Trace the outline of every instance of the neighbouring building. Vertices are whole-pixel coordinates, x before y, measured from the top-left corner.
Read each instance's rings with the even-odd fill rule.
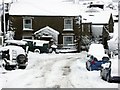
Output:
[[[114,22],[112,13],[111,13],[107,11],[101,10],[103,9],[95,8],[89,8],[89,9],[85,11],[82,15],[82,32],[83,30],[82,34],[84,35],[88,34],[86,35],[90,36],[94,41],[95,39],[100,41],[100,39],[102,44],[103,42],[104,48],[108,49],[106,48],[108,48],[107,44],[107,40],[109,40],[109,33],[113,33],[114,30],[113,25],[114,27]],[[89,29],[84,29],[87,28]]]

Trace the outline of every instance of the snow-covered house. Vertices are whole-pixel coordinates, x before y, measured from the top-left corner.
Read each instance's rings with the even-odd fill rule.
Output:
[[[103,9],[104,9],[104,2],[100,1],[96,1],[96,3],[94,0],[93,3],[92,1],[88,7],[90,8],[95,7],[97,7]]]
[[[105,46],[106,49],[107,47],[107,42],[109,35],[109,33],[113,33],[113,28],[114,24],[113,20],[112,13],[111,13],[107,11],[105,11],[99,8],[89,8],[89,9],[85,11],[82,15],[82,29],[83,33],[81,34],[86,35],[87,32],[88,34],[88,36],[93,36],[91,37],[95,39],[95,38],[99,39],[102,38],[102,42]],[[89,29],[85,30],[86,26],[87,28]]]
[[[77,6],[73,4],[67,4],[69,3],[62,2],[59,0],[54,0],[50,1],[46,0],[34,0],[36,1],[30,0],[20,0],[15,3],[12,4],[9,12],[10,27],[11,25],[15,32],[15,39],[40,39],[53,40],[54,43],[59,45],[61,46],[72,45],[77,43],[74,41],[81,41],[79,40],[78,40],[80,35],[80,29],[79,29],[77,24],[76,23],[76,17],[80,16],[80,14],[79,7],[75,7]]]

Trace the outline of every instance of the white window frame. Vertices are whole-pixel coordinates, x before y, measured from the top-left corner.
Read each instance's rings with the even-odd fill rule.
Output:
[[[24,19],[23,17],[23,30],[33,30],[32,27],[32,18],[25,17]],[[25,25],[25,20],[30,20],[31,24],[30,22],[30,28],[26,28]]]
[[[73,44],[73,41],[74,37],[72,36],[63,36],[63,45],[67,45],[65,43],[65,39],[64,41],[65,37],[72,37],[72,43],[70,44]]]
[[[73,18],[65,18],[64,21],[64,31],[73,31]],[[71,24],[66,24],[66,21],[69,20],[71,21]],[[67,28],[67,26],[70,27],[72,28]]]

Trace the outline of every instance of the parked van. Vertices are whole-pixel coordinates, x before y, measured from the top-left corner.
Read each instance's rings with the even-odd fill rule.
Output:
[[[1,57],[2,61],[2,66],[7,70],[12,70],[17,68],[18,67],[20,69],[25,69],[28,63],[27,64],[28,60],[27,55],[25,51],[22,47],[18,46],[12,46],[8,45],[10,46],[5,46],[0,48],[0,54],[2,58]]]
[[[27,39],[23,39],[23,41],[26,41],[28,46],[29,46],[28,51],[30,51],[40,53],[49,53],[51,48],[50,47],[49,41],[41,40],[33,40]]]

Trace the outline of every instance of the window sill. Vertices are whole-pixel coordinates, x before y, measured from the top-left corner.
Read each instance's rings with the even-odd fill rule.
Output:
[[[73,31],[73,29],[63,29],[63,31]]]
[[[33,29],[25,28],[22,30],[27,31],[33,31]]]

